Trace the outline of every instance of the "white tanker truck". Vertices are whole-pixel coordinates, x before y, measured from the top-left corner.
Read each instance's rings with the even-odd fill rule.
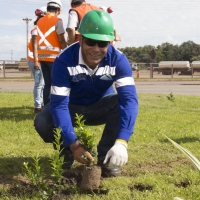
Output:
[[[191,63],[188,61],[160,61],[158,67],[158,72],[163,74],[164,75],[170,75],[176,73],[180,73],[180,75],[191,75],[195,72],[200,72],[200,61],[194,61]]]

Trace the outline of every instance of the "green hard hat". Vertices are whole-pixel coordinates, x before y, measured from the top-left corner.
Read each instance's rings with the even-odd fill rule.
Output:
[[[114,40],[114,25],[112,19],[108,13],[104,11],[100,10],[92,10],[85,14],[80,23],[80,25],[78,31],[81,34],[85,37],[88,38],[96,40],[106,41],[110,41]]]

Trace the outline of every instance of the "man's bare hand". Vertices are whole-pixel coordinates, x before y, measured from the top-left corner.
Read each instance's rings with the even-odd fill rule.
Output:
[[[38,62],[34,62],[34,69],[36,70],[40,70],[40,66]]]
[[[87,164],[94,161],[94,159],[90,153],[84,149],[83,145],[81,144],[78,141],[74,142],[74,143],[70,145],[70,148],[73,154],[75,160],[83,164]]]

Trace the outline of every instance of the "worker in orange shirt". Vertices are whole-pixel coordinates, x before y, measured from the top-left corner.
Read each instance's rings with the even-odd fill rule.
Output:
[[[78,41],[78,37],[79,33],[78,34],[77,30],[79,27],[80,22],[84,15],[88,12],[92,10],[98,10],[102,9],[98,7],[91,4],[85,2],[85,0],[70,0],[71,8],[69,11],[68,20],[68,22],[66,30],[68,34],[68,45],[70,45],[73,43]]]
[[[86,2],[85,0],[70,0],[71,8],[69,11],[68,20],[68,22],[66,30],[68,34],[68,45],[70,45],[73,43],[78,41],[78,36],[79,34],[77,30],[79,27],[80,22],[85,14],[90,11],[93,10],[103,10],[109,13],[109,14],[113,12],[111,8],[112,7],[101,7],[95,6]],[[115,38],[116,39],[110,42],[114,45],[115,41],[121,41],[121,39],[118,34],[117,36],[116,30],[114,30]]]
[[[45,105],[50,101],[49,96],[50,96],[51,78],[51,72],[53,64],[53,63],[55,59],[61,51],[67,47],[67,43],[65,40],[65,35],[64,37],[65,31],[63,25],[62,19],[57,17],[61,12],[62,8],[62,4],[60,0],[49,0],[47,4],[47,14],[37,22],[37,33],[38,33],[37,37],[33,40],[33,47],[34,63],[35,69],[38,65],[39,67],[38,61],[40,62],[43,75],[45,84],[43,92],[43,96],[44,104]]]
[[[41,18],[45,16],[46,12],[46,6],[44,6],[39,9],[37,9],[35,10],[35,14],[37,17],[37,18],[34,22],[34,27],[31,31],[31,38],[28,47],[28,55],[27,59],[28,61],[28,65],[33,75],[34,79],[34,86],[33,90],[34,102],[34,111],[35,113],[39,113],[42,109],[43,105],[43,95],[44,81],[42,73],[40,66],[39,65],[37,69],[34,68],[33,48],[32,47],[32,38],[35,33],[36,29],[37,21]]]

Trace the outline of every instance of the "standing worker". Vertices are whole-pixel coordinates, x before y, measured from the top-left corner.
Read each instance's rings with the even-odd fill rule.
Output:
[[[100,8],[91,4],[86,3],[85,0],[70,0],[71,8],[69,11],[68,20],[68,22],[66,30],[68,34],[68,45],[70,45],[73,43],[78,41],[78,37],[79,33],[77,31],[78,28],[81,20],[86,13],[92,10],[100,10]]]
[[[44,17],[47,11],[46,10],[46,6],[45,6],[38,9],[36,9],[35,13],[37,17],[37,18],[34,22],[34,27],[31,31],[31,38],[28,47],[28,65],[34,77],[34,86],[33,90],[34,102],[34,112],[37,113],[41,111],[43,106],[43,95],[44,81],[43,76],[39,65],[37,69],[34,68],[33,47],[32,49],[32,38],[35,33],[36,31],[37,33],[36,27],[37,21],[42,17]]]
[[[108,8],[104,7],[98,7],[91,4],[85,2],[85,0],[70,0],[71,8],[69,11],[68,20],[68,22],[66,30],[68,34],[68,42],[67,40],[68,45],[72,45],[71,44],[78,41],[79,40],[78,37],[79,34],[77,30],[79,26],[81,20],[86,13],[92,10],[103,10],[109,13],[111,13],[113,12],[111,8],[109,6]],[[117,34],[115,29],[114,32],[115,37],[113,41],[110,43],[114,45],[115,41],[121,41],[121,38]]]
[[[67,44],[65,40],[65,35],[64,37],[65,31],[63,25],[62,19],[58,18],[58,15],[61,13],[62,5],[60,0],[50,0],[47,4],[47,14],[37,22],[37,32],[38,34],[37,39],[33,40],[33,45],[34,65],[35,67],[39,66],[38,61],[40,62],[43,75],[45,84],[43,92],[44,105],[45,105],[50,101],[49,97],[50,93],[51,81],[51,72],[53,63],[56,57],[61,51],[61,50],[66,48]],[[37,53],[38,51],[38,55],[37,57]]]
[[[129,139],[133,133],[138,111],[138,98],[130,64],[126,56],[111,45],[110,41],[114,39],[114,24],[109,14],[101,10],[91,10],[83,17],[78,30],[80,34],[79,42],[73,44],[67,48],[55,59],[52,72],[51,100],[35,118],[34,123],[36,130],[45,142],[54,142],[54,129],[59,126],[62,130],[61,134],[65,147],[62,151],[64,155],[64,161],[69,164],[68,168],[73,164],[73,159],[81,163],[85,164],[89,161],[95,160],[90,153],[84,149],[84,147],[79,141],[74,130],[76,113],[84,116],[85,124],[92,126],[105,124],[102,136],[97,147],[98,155],[98,163],[102,168],[102,176],[119,176],[121,173],[119,167],[127,163],[128,159],[127,147]],[[117,94],[109,88],[115,83]],[[87,156],[88,160],[84,159],[84,156]]]

